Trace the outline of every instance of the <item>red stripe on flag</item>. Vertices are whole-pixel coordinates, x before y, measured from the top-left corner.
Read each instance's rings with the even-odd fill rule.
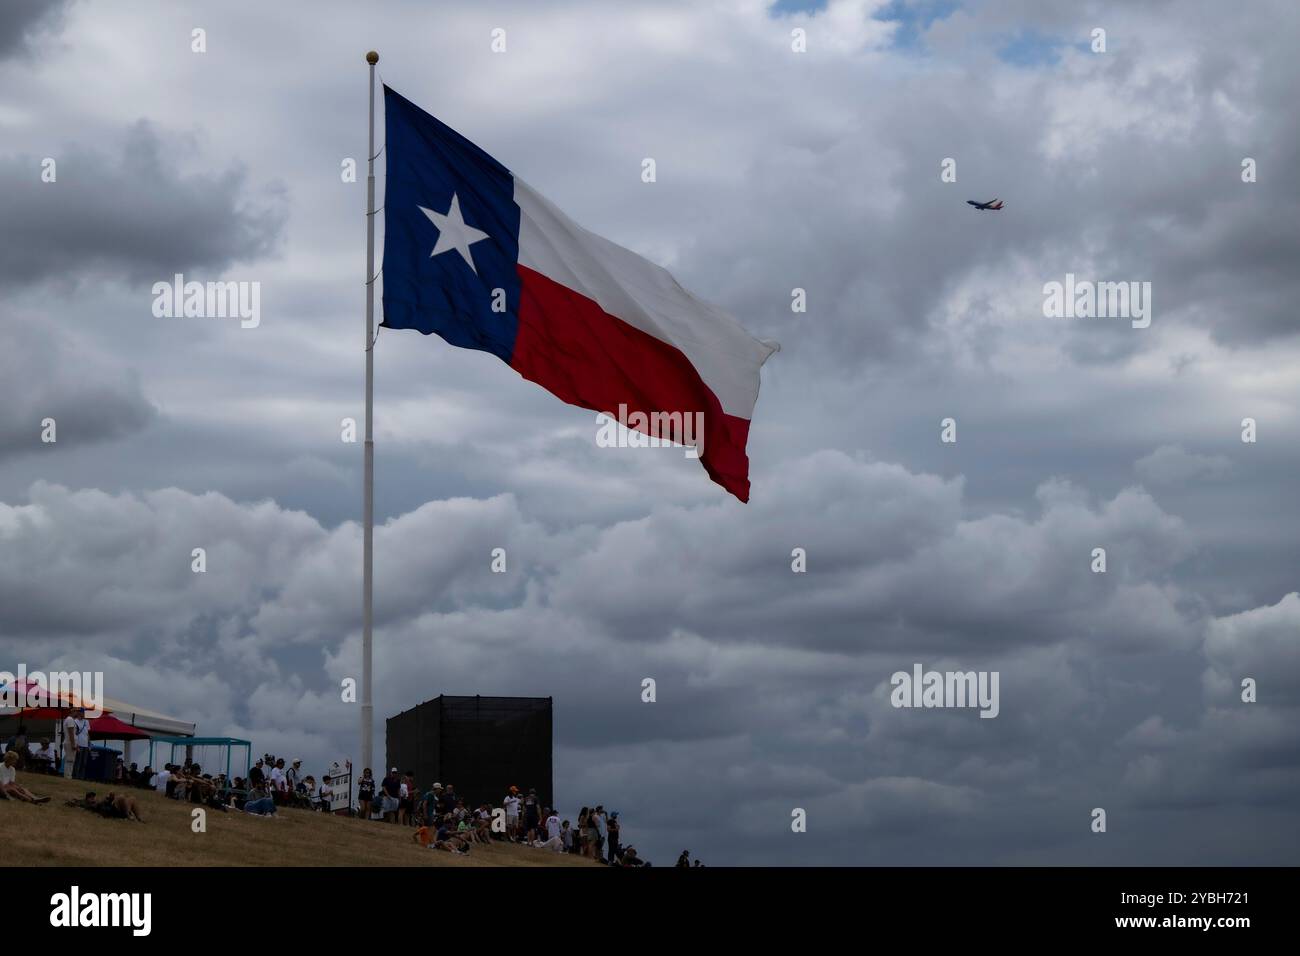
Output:
[[[510,364],[519,374],[547,389],[565,402],[617,417],[620,404],[631,412],[703,413],[703,446],[700,460],[711,478],[742,501],[749,501],[748,457],[745,452],[750,420],[728,415],[685,355],[678,349],[603,311],[596,302],[523,265],[516,268],[521,279],[518,331]],[[661,435],[678,441],[678,435]]]

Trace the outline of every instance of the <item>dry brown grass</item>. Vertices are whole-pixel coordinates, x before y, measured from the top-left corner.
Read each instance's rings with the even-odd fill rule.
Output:
[[[9,865],[124,866],[599,866],[591,860],[510,844],[475,845],[467,856],[423,849],[412,841],[412,828],[336,817],[299,810],[281,810],[275,818],[262,818],[236,811],[207,810],[207,833],[191,832],[191,806],[146,790],[125,790],[136,797],[145,824],[108,818],[63,803],[93,788],[102,796],[110,786],[20,772],[18,782],[37,794],[52,797],[44,806],[0,799],[0,846]]]

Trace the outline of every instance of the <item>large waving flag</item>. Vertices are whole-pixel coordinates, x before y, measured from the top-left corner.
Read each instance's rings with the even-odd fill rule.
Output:
[[[744,502],[749,496],[747,437],[764,361],[780,346],[753,338],[734,318],[685,291],[666,270],[582,228],[484,151],[385,85],[387,185],[384,203],[383,326],[436,333],[453,345],[492,352],[521,374],[570,404],[607,413],[642,432],[693,445],[711,478]],[[692,434],[690,422],[700,422],[703,434]]]

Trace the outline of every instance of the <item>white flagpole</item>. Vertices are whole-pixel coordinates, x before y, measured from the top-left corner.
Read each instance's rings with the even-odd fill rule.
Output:
[[[375,213],[374,140],[374,101],[375,67],[379,58],[377,52],[371,51],[365,55],[369,68],[369,129],[367,199],[366,359],[363,518],[363,618],[361,728],[361,768],[373,768],[372,752],[373,736],[372,669],[373,567],[373,370],[374,322],[374,220]]]

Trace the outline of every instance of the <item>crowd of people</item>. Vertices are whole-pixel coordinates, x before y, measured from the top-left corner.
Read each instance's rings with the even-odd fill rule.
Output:
[[[524,791],[512,785],[496,807],[489,803],[467,804],[451,783],[434,782],[422,793],[411,770],[401,774],[395,766],[378,782],[371,768],[364,768],[357,785],[358,817],[367,820],[377,820],[413,828],[412,841],[429,848],[467,855],[475,843],[508,842],[561,853],[581,855],[608,865],[634,867],[649,866],[633,846],[623,846],[618,811],[606,812],[603,805],[581,808],[576,826],[542,801],[534,787]]]
[[[469,806],[452,785],[436,782],[422,792],[411,770],[400,774],[395,766],[381,781],[366,767],[356,785],[356,814],[360,819],[382,821],[411,828],[413,841],[425,847],[464,855],[476,844],[507,842],[558,853],[583,856],[609,866],[650,867],[633,846],[623,844],[623,827],[617,811],[607,812],[602,804],[581,807],[575,824],[544,803],[535,790],[510,786],[496,807],[486,802]],[[107,816],[143,822],[138,806],[126,788],[152,789],[168,798],[225,811],[237,811],[272,818],[284,807],[330,812],[335,802],[331,775],[324,774],[318,786],[315,776],[303,773],[301,759],[289,761],[266,754],[249,768],[245,777],[206,773],[198,763],[168,764],[157,770],[118,759],[111,779],[115,789],[100,799],[93,791],[69,804]],[[0,765],[0,796],[42,804],[50,798],[36,796],[15,781],[18,766],[39,772],[55,773],[57,765],[45,739],[37,749],[29,749],[24,738],[22,749],[9,749]],[[677,862],[677,867],[703,866],[684,850]],[[335,812],[352,814],[346,805]]]

